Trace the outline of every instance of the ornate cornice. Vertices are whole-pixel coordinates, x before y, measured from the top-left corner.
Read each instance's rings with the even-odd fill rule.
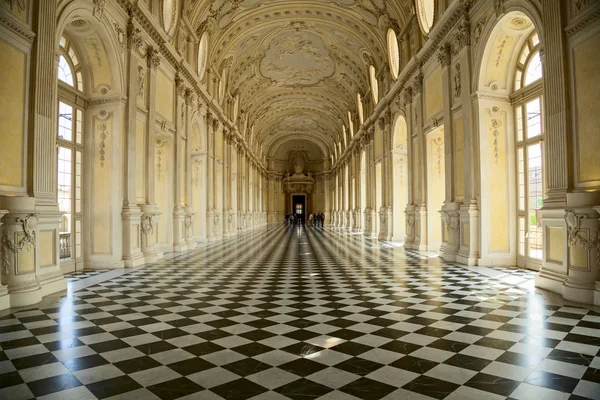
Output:
[[[582,30],[600,18],[600,8],[597,8],[596,10],[589,12],[581,17],[576,19],[576,21],[567,26],[565,30],[567,36],[571,36]]]
[[[21,23],[15,19],[11,18],[11,17],[4,14],[0,13],[0,24],[6,27],[10,30],[18,35],[22,38],[32,44],[36,36],[34,32],[30,30]]]

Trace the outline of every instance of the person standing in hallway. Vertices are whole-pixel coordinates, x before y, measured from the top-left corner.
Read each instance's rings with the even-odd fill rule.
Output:
[[[313,226],[314,220],[314,218],[312,212],[309,216],[308,222],[309,224],[309,226]]]

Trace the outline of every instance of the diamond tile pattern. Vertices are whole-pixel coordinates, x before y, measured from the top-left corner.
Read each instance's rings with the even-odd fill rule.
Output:
[[[600,398],[600,313],[597,308],[553,305],[533,289],[534,272],[515,269],[464,267],[441,262],[436,258],[334,229],[270,226],[223,242],[208,244],[188,253],[171,255],[158,263],[98,282],[65,297],[45,300],[39,307],[5,312],[0,319],[0,399],[60,398],[205,399],[313,399],[490,398],[529,399],[539,397],[572,399]]]

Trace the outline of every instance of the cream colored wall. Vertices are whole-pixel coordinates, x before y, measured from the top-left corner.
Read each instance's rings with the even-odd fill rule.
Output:
[[[25,53],[4,40],[0,40],[1,67],[0,72],[0,120],[2,124],[0,131],[0,192],[3,186],[12,187],[6,189],[12,191],[21,191],[24,185],[23,176],[25,167],[23,151],[26,140],[26,134],[24,130],[25,85],[26,59]]]
[[[135,192],[136,196],[136,200],[138,204],[144,204],[146,196],[145,193],[145,187],[146,173],[145,169],[146,155],[146,123],[137,119],[136,124],[136,188]]]
[[[56,256],[56,230],[50,231],[44,231],[40,232],[39,239],[39,245],[40,267],[48,266],[52,265],[56,265],[57,261]]]
[[[465,162],[464,158],[465,154],[464,143],[463,117],[458,117],[454,119],[454,157],[455,165],[454,170],[455,174],[454,178],[455,186],[455,201],[460,201],[464,200],[465,188]]]
[[[437,67],[431,74],[426,77],[424,81],[425,103],[425,118],[426,120],[432,117],[442,110],[443,106],[443,100],[442,77],[441,68]]]
[[[165,72],[159,69],[156,75],[156,90],[155,94],[156,112],[170,122],[174,122],[174,84],[171,78],[167,76]]]
[[[600,80],[598,76],[600,69],[600,59],[597,55],[600,48],[600,33],[597,33],[574,48],[576,100],[577,136],[576,134],[577,148],[576,167],[578,172],[577,183],[593,182],[594,187],[600,187],[600,136],[599,132],[600,122],[600,114],[599,110],[600,100]]]
[[[111,254],[112,250],[111,245],[111,237],[112,229],[111,222],[112,218],[111,211],[111,194],[115,189],[112,184],[111,179],[111,171],[113,164],[110,150],[113,144],[113,116],[110,112],[105,118],[101,118],[97,115],[92,116],[92,127],[93,149],[90,155],[92,158],[92,199],[91,210],[93,210],[91,217],[92,254]]]

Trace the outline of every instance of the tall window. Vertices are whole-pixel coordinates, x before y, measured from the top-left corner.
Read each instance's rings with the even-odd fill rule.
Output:
[[[76,262],[82,260],[82,228],[83,218],[82,195],[83,149],[83,109],[75,104],[75,96],[71,96],[68,91],[59,90],[58,111],[57,144],[58,148],[57,171],[57,198],[59,210],[64,213],[60,221],[59,241],[60,245],[60,257],[63,262]],[[66,85],[79,90],[83,88],[82,74],[79,68],[78,60],[68,41],[62,37],[58,70],[59,85]],[[76,80],[72,79],[75,74]]]
[[[526,40],[519,57],[515,73],[515,92],[520,95],[515,97],[515,130],[517,147],[517,193],[518,227],[519,231],[518,240],[518,255],[521,259],[530,260],[541,260],[543,233],[539,216],[539,211],[542,205],[545,183],[543,174],[544,156],[543,148],[544,132],[543,107],[543,96],[541,84],[542,68],[539,51],[539,41],[538,36],[535,32]]]

